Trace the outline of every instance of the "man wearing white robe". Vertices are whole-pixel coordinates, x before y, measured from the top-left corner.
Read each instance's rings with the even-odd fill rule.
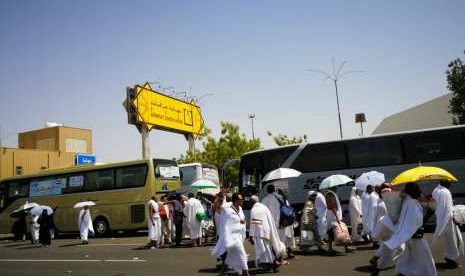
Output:
[[[256,260],[256,264],[257,268],[261,264],[267,266],[268,269],[273,268],[276,273],[277,265],[275,261],[281,258],[286,249],[284,245],[280,240],[277,229],[270,211],[266,206],[258,202],[259,201],[257,196],[252,196],[252,202],[253,206],[251,212],[249,235],[254,245]]]
[[[31,236],[31,240],[32,244],[37,244],[39,241],[39,235],[40,225],[38,222],[39,216],[37,215],[32,215],[31,213],[30,218],[30,224]]]
[[[197,218],[198,213],[205,212],[201,202],[195,198],[193,192],[188,194],[189,199],[185,202],[184,213],[186,217],[186,223],[189,229],[189,234],[192,241],[194,245],[200,245],[200,241],[202,236],[201,222]]]
[[[433,197],[436,202],[436,208],[435,212],[436,216],[436,229],[433,238],[433,245],[442,240],[446,246],[444,254],[447,265],[451,268],[455,268],[459,267],[457,261],[459,257],[464,255],[464,244],[460,230],[453,220],[453,207],[452,196],[449,190],[451,184],[447,181],[441,181],[439,185],[434,190],[432,194]]]
[[[282,198],[277,194],[275,192],[275,188],[273,184],[269,184],[268,186],[267,184],[267,195],[263,198],[262,203],[262,204],[266,206],[271,213],[274,222],[277,229],[281,228],[280,227],[280,210]]]
[[[351,221],[352,235],[352,240],[355,241],[360,241],[362,240],[360,235],[358,232],[359,225],[362,224],[362,212],[361,199],[359,195],[358,190],[355,186],[352,189],[350,198],[349,203],[349,212]]]
[[[422,207],[417,198],[421,197],[421,191],[416,183],[407,183],[404,190],[405,194],[405,198],[403,202],[401,213],[399,217],[399,221],[395,229],[394,233],[389,240],[384,243],[390,250],[395,250],[401,247],[405,248],[401,256],[396,260],[395,267],[396,274],[411,276],[433,276],[437,275],[434,260],[429,246],[426,240],[422,235],[418,235],[419,231],[423,224],[423,214]]]
[[[370,241],[371,237],[371,233],[375,227],[377,216],[377,212],[378,202],[379,196],[373,191],[373,187],[371,185],[367,185],[366,192],[362,196],[362,216],[363,228],[362,235],[367,236]]]
[[[234,203],[226,207],[221,213],[220,221],[221,219],[220,226],[221,226],[219,239],[212,252],[212,256],[219,258],[225,253],[227,253],[226,257],[225,264],[236,272],[243,275],[248,275],[247,254],[244,248],[243,242],[244,242],[246,235],[245,217],[241,207],[243,200],[242,195],[234,193],[232,197]]]
[[[88,236],[90,231],[93,236],[94,230],[92,220],[89,208],[88,206],[84,206],[81,210],[79,214],[78,221],[79,228],[80,230],[80,234],[81,240],[83,244],[88,244]]]
[[[148,236],[150,245],[150,249],[154,249],[160,245],[156,243],[160,241],[161,233],[161,221],[159,213],[159,205],[156,201],[156,197],[153,196],[148,202],[149,213],[149,217],[147,221],[148,225]]]

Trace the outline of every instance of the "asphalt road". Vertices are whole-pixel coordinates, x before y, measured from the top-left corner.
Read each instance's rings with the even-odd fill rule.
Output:
[[[211,246],[176,248],[167,248],[151,250],[144,247],[147,240],[145,236],[138,235],[129,237],[121,236],[110,238],[91,239],[89,245],[81,245],[78,239],[70,236],[53,240],[51,247],[44,248],[38,245],[33,245],[29,242],[14,242],[8,237],[0,237],[0,275],[4,276],[11,275],[32,275],[36,276],[63,275],[96,275],[100,276],[147,275],[174,275],[178,276],[197,275],[212,276],[218,274],[215,268],[215,260],[210,256]],[[292,260],[290,265],[281,267],[279,273],[275,275],[370,275],[368,261],[374,252],[373,248],[366,246],[358,246],[356,252],[334,256],[310,255],[298,255],[298,260]],[[465,275],[465,268],[460,268],[454,270],[438,269],[438,275]],[[434,257],[440,268],[443,262],[441,246],[434,248]],[[247,241],[246,249],[249,254],[249,264],[253,265],[254,255],[252,246]],[[393,268],[380,272],[380,275],[394,275]],[[460,263],[465,266],[465,258],[461,258]],[[344,250],[340,247],[335,247],[339,252]],[[431,233],[426,237],[431,240]]]

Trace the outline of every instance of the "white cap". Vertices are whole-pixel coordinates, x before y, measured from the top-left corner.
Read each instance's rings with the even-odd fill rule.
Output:
[[[308,193],[308,197],[313,196],[311,195],[315,195],[318,193],[315,191],[309,191]]]

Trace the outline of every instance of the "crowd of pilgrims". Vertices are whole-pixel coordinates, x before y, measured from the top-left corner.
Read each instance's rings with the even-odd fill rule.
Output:
[[[340,229],[343,224],[343,213],[337,193],[331,189],[308,192],[308,200],[303,207],[300,223],[301,234],[299,246],[302,251],[311,251],[320,252],[325,255],[338,253],[332,248],[335,243],[342,245],[346,253],[354,252],[357,248],[351,245],[372,243],[376,250],[369,262],[372,267],[372,274],[377,275],[384,269],[394,265],[396,275],[436,275],[436,269],[430,246],[435,246],[440,242],[444,242],[446,267],[453,269],[459,267],[458,260],[464,253],[464,246],[458,222],[454,219],[452,211],[452,196],[449,190],[451,184],[447,181],[441,181],[434,190],[430,201],[425,202],[417,183],[407,183],[402,190],[394,189],[387,183],[375,187],[369,186],[362,192],[353,186],[349,204],[351,237],[346,229]],[[241,275],[249,275],[248,258],[244,245],[246,238],[246,224],[250,225],[248,239],[255,251],[255,266],[264,271],[277,272],[280,265],[289,265],[289,259],[295,259],[296,242],[294,236],[295,223],[288,224],[282,217],[282,205],[289,205],[286,195],[280,190],[270,184],[266,186],[267,194],[261,201],[255,195],[251,197],[252,205],[250,220],[246,221],[242,208],[243,200],[242,194],[234,193],[227,201],[225,193],[220,192],[211,200],[201,197],[195,198],[193,192],[187,197],[179,195],[174,198],[162,197],[159,203],[154,196],[149,202],[150,218],[149,223],[149,248],[161,247],[166,242],[170,243],[173,235],[176,245],[180,245],[182,237],[186,234],[190,236],[192,246],[199,246],[203,237],[207,238],[213,236],[216,242],[211,254],[217,261],[217,266],[221,274],[230,269]],[[436,221],[436,228],[430,245],[424,236],[424,207],[434,202]]]
[[[376,250],[369,262],[372,267],[372,275],[376,275],[382,270],[394,265],[396,275],[436,275],[436,269],[430,246],[436,246],[440,241],[445,247],[444,255],[447,268],[459,268],[458,259],[464,255],[464,245],[458,223],[454,218],[452,196],[449,190],[451,184],[447,181],[440,181],[432,194],[432,200],[427,205],[435,204],[436,228],[430,245],[423,235],[424,210],[425,204],[418,184],[411,182],[406,184],[402,190],[395,189],[386,183],[376,187],[368,186],[364,192],[352,187],[349,206],[351,237],[343,221],[343,213],[337,193],[331,189],[308,192],[308,200],[302,209],[300,224],[301,235],[299,244],[301,251],[313,251],[325,254],[333,254],[337,253],[332,246],[336,243],[343,245],[347,254],[357,249],[351,245],[371,243]],[[242,194],[234,193],[229,198],[222,192],[209,199],[199,194],[190,193],[187,197],[179,194],[164,195],[159,198],[153,196],[148,202],[148,248],[153,249],[169,246],[187,246],[181,242],[188,235],[191,241],[187,245],[198,246],[210,239],[215,244],[211,254],[217,261],[217,267],[222,275],[228,268],[242,275],[249,275],[248,258],[244,245],[246,238],[246,224],[249,224],[249,240],[255,251],[255,266],[265,271],[277,272],[280,265],[289,265],[289,259],[294,259],[296,247],[294,232],[295,223],[289,223],[283,218],[282,206],[290,206],[286,195],[280,190],[270,184],[266,186],[267,194],[261,201],[255,195],[251,197],[252,207],[248,223],[242,209],[244,200]],[[23,232],[30,232],[33,243],[40,243],[44,246],[49,246],[53,237],[53,218],[44,210],[40,216],[29,217],[28,221],[23,220]],[[79,213],[78,222],[82,243],[87,244],[94,231],[89,206],[84,206]]]

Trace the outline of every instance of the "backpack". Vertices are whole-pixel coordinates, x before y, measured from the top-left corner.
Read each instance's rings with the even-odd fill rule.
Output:
[[[280,203],[280,227],[286,227],[292,225],[293,225],[296,220],[296,214],[294,208],[289,205],[279,199],[280,198],[276,196],[276,197]]]
[[[159,214],[162,219],[164,219],[164,220],[168,218],[167,215],[166,211],[163,204],[160,204],[159,207]]]

